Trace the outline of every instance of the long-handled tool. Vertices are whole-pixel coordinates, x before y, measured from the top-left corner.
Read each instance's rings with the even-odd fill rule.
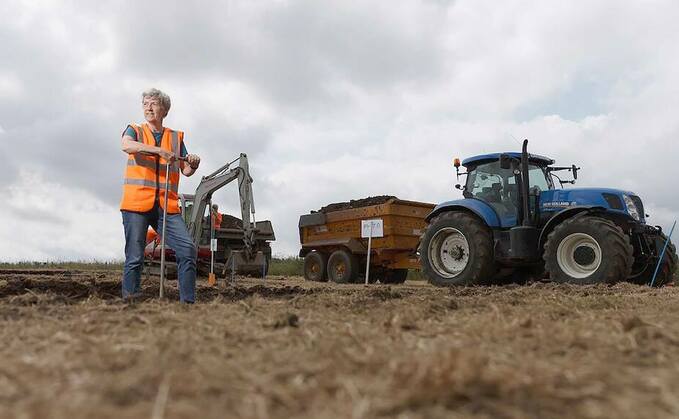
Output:
[[[166,226],[167,210],[168,202],[169,180],[169,174],[170,162],[166,162],[166,168],[165,183],[164,194],[163,217],[161,240],[161,246],[160,253],[161,251],[160,274],[159,297],[161,299],[165,298],[164,297],[165,273],[165,240]]]
[[[210,214],[210,232],[211,230],[210,239],[210,245],[211,257],[210,272],[208,278],[208,284],[213,287],[216,283],[216,277],[214,273],[214,253],[217,249],[216,250],[215,235],[215,226],[216,214],[211,213],[213,210],[211,201],[209,202]]]
[[[160,300],[164,298],[165,272],[165,243],[166,223],[168,202],[169,182],[169,174],[171,162],[166,161],[166,169],[164,193],[163,218],[161,240],[161,247],[160,252],[161,252],[160,275],[159,296]],[[178,160],[186,161],[186,157],[177,157]]]
[[[653,276],[649,286],[653,287],[654,286],[655,280],[661,265],[664,260],[665,253],[671,237],[678,221],[675,220],[671,229],[668,236],[667,237],[661,253]]]

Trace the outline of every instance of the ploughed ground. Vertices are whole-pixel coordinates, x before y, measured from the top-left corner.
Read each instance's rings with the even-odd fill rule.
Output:
[[[540,283],[518,286],[441,289],[420,282],[391,287],[305,283],[301,278],[237,279],[235,284],[213,289],[200,281],[197,305],[178,305],[175,282],[169,282],[168,301],[158,301],[158,280],[145,283],[141,299],[128,303],[119,300],[119,272],[41,270],[25,271],[0,271],[0,417],[35,418],[369,418],[640,418],[679,417],[679,288],[652,289],[628,284],[580,287]]]

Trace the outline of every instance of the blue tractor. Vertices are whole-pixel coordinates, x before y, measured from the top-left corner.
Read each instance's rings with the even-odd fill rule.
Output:
[[[459,173],[459,159],[454,162],[459,175],[466,175],[466,185],[455,185],[463,191],[464,199],[445,202],[437,206],[427,217],[428,226],[422,236],[419,248],[422,269],[432,284],[443,286],[493,283],[512,278],[543,278],[547,273],[554,282],[581,284],[612,283],[624,280],[640,284],[651,283],[667,239],[661,228],[648,225],[641,199],[633,193],[615,189],[593,188],[561,188],[565,184],[573,184],[577,178],[578,166],[558,167],[552,159],[528,153],[525,139],[522,152],[486,154],[466,159],[462,163],[467,173]],[[654,281],[655,286],[671,283],[677,264],[676,248],[669,242]],[[564,181],[557,175],[557,171],[570,171],[573,179]]]

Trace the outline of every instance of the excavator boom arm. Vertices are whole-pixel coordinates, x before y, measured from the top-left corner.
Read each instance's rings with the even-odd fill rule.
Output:
[[[195,193],[190,219],[188,226],[189,233],[193,239],[194,243],[198,244],[200,240],[202,229],[203,215],[213,193],[233,181],[238,180],[240,202],[245,248],[252,249],[254,229],[254,217],[250,217],[254,212],[254,205],[252,191],[252,179],[249,172],[247,154],[241,153],[239,157],[211,174],[203,177]],[[239,166],[230,169],[230,165],[238,160]]]

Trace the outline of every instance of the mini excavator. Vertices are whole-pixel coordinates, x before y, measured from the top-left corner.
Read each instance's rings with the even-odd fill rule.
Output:
[[[262,277],[266,276],[271,259],[271,241],[276,241],[271,221],[255,221],[255,208],[252,187],[253,180],[249,172],[248,159],[246,154],[241,153],[238,157],[207,176],[203,176],[194,194],[179,194],[180,208],[190,235],[198,247],[197,266],[199,274],[204,275],[210,272],[211,262],[214,263],[214,271],[224,277],[229,273]],[[212,194],[233,181],[237,181],[240,201],[241,219],[224,214],[221,225],[212,227],[210,215],[205,216],[206,209],[211,207]],[[147,244],[145,251],[145,266],[147,277],[160,274],[160,248],[157,239]],[[177,269],[173,251],[166,247],[165,252],[166,278],[176,278]],[[216,247],[212,261],[211,244],[213,237],[216,241]]]

